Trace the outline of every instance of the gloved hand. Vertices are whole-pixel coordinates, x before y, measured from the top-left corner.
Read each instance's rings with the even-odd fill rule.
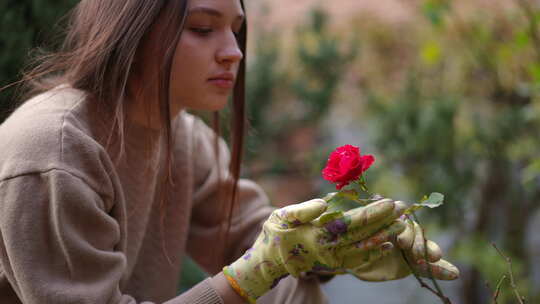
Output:
[[[383,241],[384,247],[372,241],[373,246],[361,242],[368,239],[383,228],[384,239],[393,239],[406,228],[404,222],[398,219],[403,213],[405,209],[388,199],[383,200],[347,211],[343,216],[323,225],[317,218],[326,210],[327,204],[324,200],[316,199],[303,203],[289,206],[275,210],[264,224],[263,229],[253,246],[240,258],[229,266],[224,268],[223,272],[234,289],[251,303],[255,303],[256,299],[275,286],[284,277],[290,274],[296,277],[306,271],[327,271],[333,273],[344,273],[349,269],[354,269],[381,257],[387,243]]]
[[[348,271],[358,278],[365,281],[384,281],[400,279],[411,274],[411,271],[404,259],[404,255],[417,274],[424,277],[429,277],[428,263],[432,270],[433,278],[440,280],[453,280],[459,278],[459,270],[453,265],[445,260],[441,259],[441,250],[437,244],[427,239],[427,251],[425,245],[421,227],[414,221],[407,219],[406,222],[407,228],[397,238],[397,246],[383,252],[386,253],[379,259],[352,269]],[[373,246],[384,241],[374,237],[369,240],[375,242],[368,246]],[[427,252],[427,263],[425,256],[426,250]]]

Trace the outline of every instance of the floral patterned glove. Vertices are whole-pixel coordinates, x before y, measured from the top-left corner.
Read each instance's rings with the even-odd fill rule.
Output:
[[[397,237],[406,227],[405,223],[398,219],[406,209],[388,199],[383,200],[345,212],[341,217],[323,225],[319,217],[327,209],[327,203],[319,198],[309,201],[275,210],[264,224],[263,229],[253,246],[239,259],[223,269],[223,272],[234,289],[251,303],[255,303],[256,299],[275,286],[284,277],[290,274],[296,277],[306,271],[326,271],[330,273],[346,273],[347,269],[353,269],[371,263],[373,259],[379,259],[383,251],[389,249],[380,245],[389,243],[369,241],[370,237],[376,234],[381,238],[390,239]]]
[[[429,264],[434,278],[440,280],[453,280],[459,278],[459,270],[453,265],[445,260],[441,259],[441,250],[437,244],[429,240],[426,242],[427,246],[426,250],[421,228],[417,223],[411,220],[406,220],[407,226],[405,230],[397,238],[397,242],[398,246],[385,251],[385,255],[371,263],[367,263],[353,269],[349,272],[358,278],[365,281],[384,281],[400,279],[411,274],[411,270],[405,261],[401,249],[402,249],[405,256],[418,275],[426,277],[430,276],[427,266]],[[426,251],[427,255],[428,263],[426,261]],[[372,239],[376,241],[377,237]]]

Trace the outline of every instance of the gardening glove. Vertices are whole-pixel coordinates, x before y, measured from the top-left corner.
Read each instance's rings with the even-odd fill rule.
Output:
[[[392,253],[395,247],[393,243],[396,239],[401,230],[406,224],[402,218],[395,219],[401,216],[407,208],[406,204],[400,201],[394,201],[394,212],[385,218],[380,220],[381,229],[369,237],[355,244],[355,246],[363,252],[361,263],[358,267],[366,267],[386,256]],[[307,276],[316,275],[324,281],[331,279],[334,275],[339,274],[350,273],[351,269],[338,268],[334,269],[326,269],[321,267],[317,267],[306,273]],[[337,233],[340,229],[340,221],[333,221],[324,225],[327,230]],[[377,203],[388,202],[393,202],[391,199],[386,198],[378,201]],[[318,218],[311,222],[317,225]]]
[[[363,207],[352,209],[328,223],[323,224],[318,218],[326,209],[328,205],[324,200],[316,199],[309,201],[275,210],[264,224],[262,231],[252,247],[242,257],[223,269],[224,274],[233,288],[241,295],[251,303],[255,303],[258,298],[276,285],[283,278],[290,274],[297,277],[304,272],[319,270],[326,270],[336,273],[346,273],[346,269],[351,269],[361,266],[370,260],[370,256],[375,250],[367,246],[359,247],[360,242],[367,239],[385,227],[395,237],[406,228],[404,222],[398,219],[405,209],[395,211],[395,203],[391,200],[382,200]]]
[[[384,281],[400,279],[411,274],[411,270],[404,259],[406,258],[416,274],[425,277],[430,277],[430,273],[428,269],[429,264],[434,278],[440,280],[453,280],[458,278],[459,274],[459,270],[453,265],[445,260],[441,259],[442,254],[439,246],[428,239],[425,244],[421,227],[414,221],[406,219],[406,229],[397,237],[396,244],[392,249],[384,251],[384,255],[380,259],[376,260],[372,263],[367,263],[353,269],[349,272],[358,278],[365,281]],[[387,240],[381,238],[374,237],[369,240],[380,243]],[[376,244],[369,244],[369,246],[376,246]],[[424,248],[427,243],[427,250]]]

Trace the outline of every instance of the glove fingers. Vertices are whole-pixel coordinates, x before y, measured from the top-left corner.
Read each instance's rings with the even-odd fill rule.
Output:
[[[354,243],[356,247],[361,250],[365,250],[365,251],[374,249],[378,247],[383,243],[392,241],[406,228],[406,224],[402,221],[396,220],[388,227],[382,229],[372,236],[367,239],[361,240],[360,242]],[[351,231],[352,239],[354,239],[354,231]]]
[[[361,241],[368,238],[381,231],[382,231],[398,219],[406,208],[406,205],[403,203],[398,201],[393,203],[395,207],[390,214],[386,216],[386,217],[368,225],[356,227],[356,228],[349,229],[343,237],[343,242],[346,244]],[[404,223],[401,220],[399,226],[394,228],[399,228],[398,234],[402,232],[405,227]]]
[[[430,240],[427,241],[427,245],[428,261],[431,262],[435,262],[439,261],[442,257],[442,252],[439,246],[434,242]]]
[[[358,242],[368,238],[372,236],[381,230],[388,227],[390,225],[399,217],[398,214],[402,211],[398,210],[396,211],[394,210],[392,214],[381,220],[366,226],[362,226],[350,229],[349,228],[349,223],[345,221],[348,217],[344,219],[338,219],[331,222],[325,225],[325,229],[332,234],[337,234],[341,235],[339,242],[346,245]],[[395,206],[399,209],[398,205]]]
[[[456,280],[459,276],[459,270],[452,264],[445,260],[442,259],[434,263],[425,263],[424,261],[414,266],[419,275],[425,277],[430,277],[429,271],[426,265],[430,265],[432,272],[434,278],[440,280]]]
[[[372,263],[368,263],[349,271],[349,273],[364,281],[371,281],[375,282],[402,279],[410,274],[410,270],[403,260],[401,251],[394,247],[394,249],[384,254],[384,256],[378,260]]]
[[[406,228],[397,238],[397,242],[400,248],[409,251],[412,247],[414,240],[415,237],[414,228],[413,222],[410,220],[406,220]]]
[[[394,209],[395,205],[393,201],[389,199],[385,199],[372,203],[364,207],[356,208],[348,211],[343,214],[345,218],[350,218],[349,228],[353,228],[357,227],[364,226],[374,223],[391,215]]]
[[[275,211],[279,218],[293,225],[297,225],[309,222],[314,219],[320,216],[327,209],[328,205],[324,200],[320,199],[315,199],[301,203],[292,205],[290,205]]]
[[[409,206],[405,203],[401,201],[395,201],[394,204],[395,205],[392,216],[396,217],[394,218],[399,218],[404,214],[408,207]]]
[[[420,259],[425,259],[424,257],[425,253],[424,238],[423,231],[421,227],[415,222],[413,222],[415,235],[414,237],[414,241],[411,252],[416,261]]]
[[[365,265],[369,265],[378,260],[391,253],[395,246],[390,242],[384,242],[375,248],[370,250],[365,250],[357,248],[354,243],[345,247],[339,249],[338,256],[341,256],[343,261],[342,268],[349,269],[361,267]]]
[[[410,220],[407,220],[407,226],[405,230],[397,237],[397,241],[400,248],[404,249],[412,261],[425,260],[424,241],[422,234],[422,230],[418,224]],[[435,262],[441,259],[442,255],[440,247],[434,242],[430,240],[427,240],[427,254],[429,262]]]
[[[385,227],[401,216],[406,209],[407,206],[402,202],[393,202],[389,199],[385,199],[371,204],[365,207],[356,208],[345,212],[343,217],[334,220],[324,225],[325,229],[332,234],[336,235],[337,234],[342,235],[346,234],[350,231],[356,231],[355,236],[352,238],[344,235],[344,240],[349,240],[349,243],[361,240],[366,238]]]

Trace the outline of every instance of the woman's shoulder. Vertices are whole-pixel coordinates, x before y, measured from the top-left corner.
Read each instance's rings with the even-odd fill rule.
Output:
[[[102,148],[93,137],[84,120],[79,109],[85,98],[83,92],[67,87],[60,87],[38,95],[27,101],[14,111],[0,126],[0,141],[2,145],[0,152],[0,180],[30,173],[45,172],[54,169],[58,169],[70,171],[77,170],[77,166],[81,166],[90,162],[94,159],[99,160]]]

